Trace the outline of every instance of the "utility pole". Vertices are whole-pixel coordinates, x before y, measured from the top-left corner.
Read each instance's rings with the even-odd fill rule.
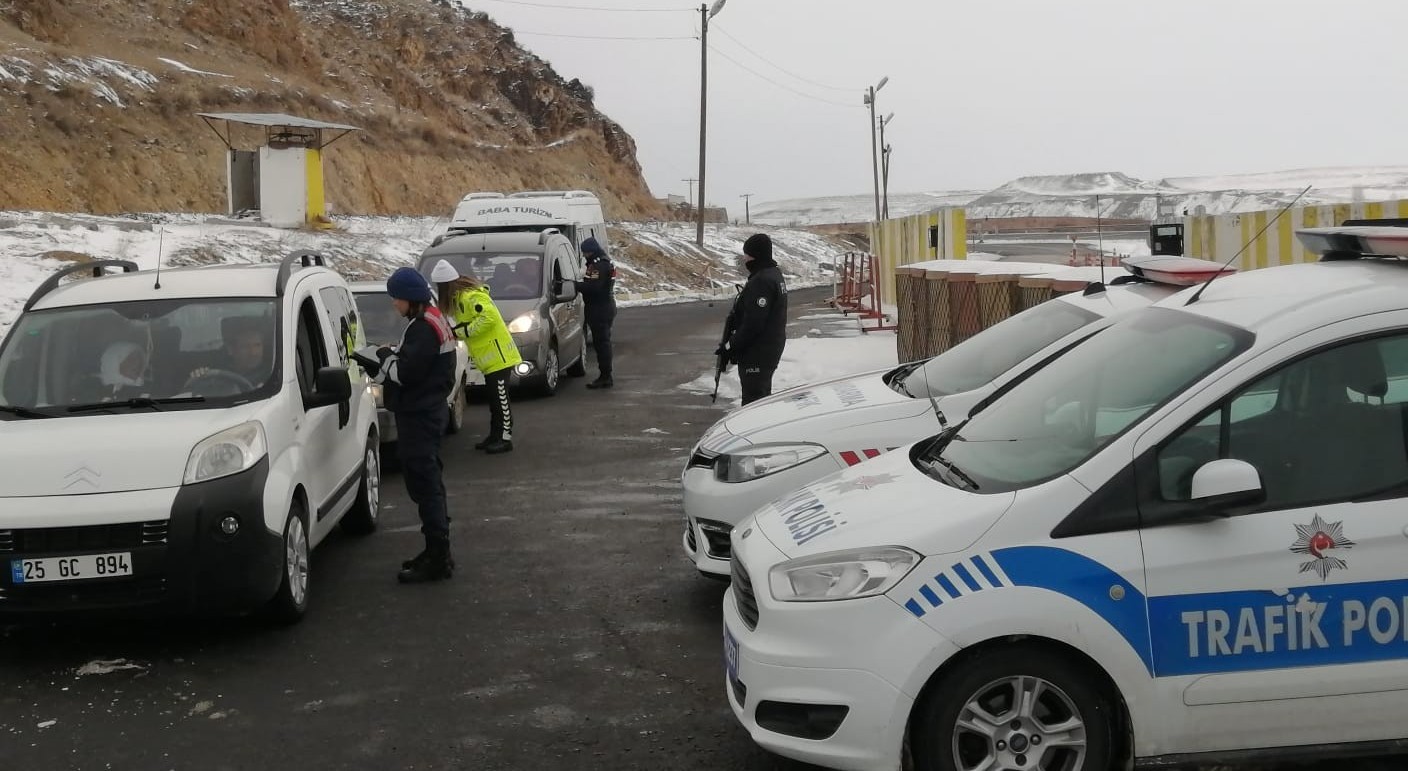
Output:
[[[739,196],[745,200],[745,220],[746,224],[751,225],[751,209],[750,211],[751,198],[755,194],[744,194]]]
[[[701,21],[701,92],[699,172],[698,176],[699,194],[699,203],[696,244],[702,249],[704,242],[706,200],[707,100],[708,25],[710,20],[722,10],[727,0],[716,0],[711,8],[707,5],[700,5]]]
[[[885,139],[885,129],[895,116],[893,112],[879,121],[879,142],[881,150],[881,174],[882,178],[881,219],[888,219],[888,180],[890,148]]]
[[[874,181],[875,218],[877,223],[882,220],[882,215],[880,197],[880,179],[877,140],[876,133],[877,120],[876,115],[876,95],[888,82],[887,75],[877,85],[869,87],[864,98],[865,105],[869,107],[870,113],[869,129],[872,142],[872,166]]]
[[[694,194],[694,185],[698,180],[694,178],[683,179],[688,185],[688,194],[689,208],[693,210]]]

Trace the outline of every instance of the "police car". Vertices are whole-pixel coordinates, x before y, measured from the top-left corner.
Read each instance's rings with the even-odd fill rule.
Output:
[[[685,516],[683,549],[701,574],[728,577],[729,533],[737,522],[764,504],[840,469],[853,466],[941,429],[940,414],[947,423],[962,421],[975,406],[1125,312],[1141,308],[1220,271],[1221,266],[1201,260],[1177,257],[1133,259],[1126,263],[1132,272],[1117,280],[1133,281],[1057,298],[1017,314],[933,358],[892,369],[849,376],[784,392],[733,412],[710,428],[693,450],[682,476]]]
[[[724,600],[725,691],[734,712],[760,745],[786,756],[839,769],[899,768],[906,749],[916,769],[1051,769],[1103,771],[1130,760],[1149,766],[1399,750],[1408,734],[1408,312],[1408,262],[1344,254],[1369,237],[1338,229],[1301,234],[1336,259],[1229,275],[1132,313],[1022,381],[963,424],[797,491],[742,522],[733,534],[732,585]],[[1376,236],[1371,248],[1408,254],[1408,229]]]
[[[385,282],[358,282],[350,285],[356,306],[360,328],[369,346],[394,346],[399,344],[408,322],[395,309],[387,293]],[[467,348],[463,341],[457,341],[456,354],[456,385],[448,397],[449,418],[446,433],[457,434],[463,427],[470,386],[484,386],[484,376],[470,363]],[[375,399],[380,439],[384,445],[398,441],[394,416],[384,408],[380,384],[372,384],[371,389]]]
[[[105,260],[66,268],[37,287],[0,349],[0,615],[137,608],[234,612],[264,609],[285,622],[302,617],[310,598],[310,552],[341,523],[349,532],[368,533],[376,527],[380,498],[380,460],[375,410],[367,379],[348,357],[362,342],[348,285],[315,254],[303,251],[275,264],[141,271],[131,262]],[[59,282],[77,273],[92,273],[82,281]]]

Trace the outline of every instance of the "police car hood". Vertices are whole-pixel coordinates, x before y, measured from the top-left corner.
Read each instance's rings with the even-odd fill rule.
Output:
[[[892,419],[925,412],[931,408],[927,401],[907,397],[890,388],[882,377],[894,368],[851,375],[792,389],[753,403],[734,412],[725,419],[726,428],[735,435],[746,437],[804,421],[826,420],[828,427],[832,427],[829,421],[844,412],[846,425],[874,422],[878,419]],[[798,432],[798,437],[811,436],[816,432]]]
[[[919,471],[910,460],[911,446],[846,469],[798,490],[756,512],[752,525],[790,559],[847,549],[895,545],[909,547],[928,555],[969,549],[1012,505],[1016,493],[980,495],[951,487]]]
[[[201,440],[249,420],[258,407],[248,405],[234,409],[174,410],[160,413],[142,409],[115,414],[88,414],[72,417],[0,422],[0,497],[33,497],[111,493],[180,487],[191,451]]]

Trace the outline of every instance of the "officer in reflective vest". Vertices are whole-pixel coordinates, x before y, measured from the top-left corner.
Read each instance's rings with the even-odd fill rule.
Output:
[[[512,416],[507,383],[514,368],[523,361],[499,311],[490,298],[488,287],[469,276],[462,276],[448,261],[440,260],[432,270],[432,280],[437,286],[439,308],[452,325],[455,335],[466,343],[472,363],[484,376],[490,389],[491,413],[489,436],[474,447],[491,454],[512,452]]]
[[[385,407],[394,414],[398,435],[398,450],[408,494],[417,505],[426,546],[419,555],[403,563],[398,578],[402,583],[419,583],[448,579],[455,565],[450,553],[448,510],[439,452],[448,419],[447,401],[454,385],[456,340],[448,322],[433,303],[430,285],[420,273],[410,268],[400,268],[388,279],[387,290],[398,312],[409,321],[398,347],[364,348],[355,355],[376,383],[383,384]]]

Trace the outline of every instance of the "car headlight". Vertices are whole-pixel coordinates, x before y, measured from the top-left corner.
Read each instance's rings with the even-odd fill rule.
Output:
[[[878,547],[829,553],[785,562],[772,568],[768,577],[772,596],[780,602],[814,602],[844,600],[882,595],[899,582],[921,561],[920,555],[903,547]]]
[[[383,407],[383,388],[382,384],[376,383],[370,384],[370,390],[375,402],[375,406],[379,409]]]
[[[184,478],[184,484],[193,484],[213,480],[242,472],[252,467],[267,454],[267,442],[262,424],[257,421],[252,421],[213,435],[197,444],[189,456]]]
[[[524,333],[536,329],[539,323],[539,316],[535,313],[531,312],[522,314],[511,321],[508,326],[509,333]]]
[[[758,446],[720,456],[716,463],[715,473],[717,480],[728,483],[745,482],[785,470],[825,455],[826,449],[820,445],[800,444],[792,445]]]

